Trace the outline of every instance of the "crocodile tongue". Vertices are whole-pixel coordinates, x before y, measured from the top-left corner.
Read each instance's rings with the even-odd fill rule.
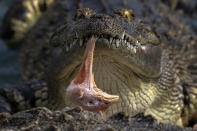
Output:
[[[95,112],[100,111],[106,111],[110,106],[111,105],[119,100],[119,96],[107,94],[97,87],[95,83],[94,78],[92,71],[93,63],[93,56],[95,44],[96,39],[93,36],[88,42],[86,48],[84,56],[84,59],[79,72],[75,78],[71,82],[67,89],[66,93],[67,99],[68,97],[70,101],[86,110]]]

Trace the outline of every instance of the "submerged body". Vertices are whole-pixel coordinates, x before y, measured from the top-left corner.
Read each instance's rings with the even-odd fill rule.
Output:
[[[9,101],[14,100],[11,105],[19,103],[14,112],[32,106],[47,106],[53,109],[60,109],[66,106],[73,106],[67,98],[65,94],[68,86],[77,75],[83,62],[84,47],[86,47],[86,43],[90,36],[94,35],[98,39],[95,45],[93,68],[95,84],[104,91],[111,94],[115,94],[119,96],[119,101],[111,106],[105,114],[108,116],[118,112],[126,112],[131,115],[142,113],[152,116],[161,122],[174,124],[183,126],[188,124],[190,121],[195,122],[196,118],[197,101],[196,103],[197,93],[195,83],[195,74],[190,73],[197,68],[189,68],[196,63],[196,54],[195,52],[196,46],[192,40],[184,37],[186,32],[192,33],[187,27],[176,24],[176,20],[171,16],[165,15],[161,12],[165,10],[162,4],[162,9],[154,8],[161,4],[155,2],[151,3],[133,0],[128,2],[116,0],[116,1],[111,0],[105,2],[101,1],[84,1],[80,3],[76,3],[73,1],[60,1],[55,1],[55,4],[39,22],[39,23],[25,39],[21,57],[22,63],[22,79],[25,85],[20,88],[15,88],[3,90],[1,94],[5,99],[5,102]],[[142,18],[146,20],[155,27],[155,31],[138,18]],[[174,35],[176,31],[180,31],[179,36]],[[11,93],[19,95],[4,95]],[[156,32],[157,30],[161,36],[161,39]],[[53,30],[57,31],[52,35]],[[183,40],[189,43],[182,43]],[[130,9],[134,10],[135,14]]]

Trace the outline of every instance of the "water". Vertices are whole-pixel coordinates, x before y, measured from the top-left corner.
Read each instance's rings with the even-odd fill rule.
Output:
[[[18,57],[19,55],[19,51],[13,50],[8,49],[8,48],[5,43],[1,38],[0,41],[0,88],[6,88],[15,85],[19,82],[20,78],[19,68]],[[2,24],[2,19],[7,10],[11,4],[13,0],[0,0],[0,28]]]

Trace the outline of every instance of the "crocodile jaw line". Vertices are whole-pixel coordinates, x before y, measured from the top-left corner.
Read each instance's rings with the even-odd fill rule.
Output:
[[[119,100],[119,96],[107,94],[97,87],[95,83],[94,78],[92,71],[93,60],[93,56],[95,44],[96,39],[93,36],[88,42],[86,48],[84,56],[84,60],[81,66],[81,68],[79,72],[75,78],[71,82],[67,89],[66,94],[67,98],[73,103],[77,105],[82,107],[83,109],[94,112],[101,111],[106,111],[110,106],[111,105]]]

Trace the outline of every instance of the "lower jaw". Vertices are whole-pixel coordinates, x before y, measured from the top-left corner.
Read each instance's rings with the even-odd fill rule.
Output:
[[[143,89],[140,87],[141,83],[139,79],[133,72],[130,68],[113,60],[106,56],[100,56],[95,58],[94,59],[93,69],[96,85],[102,90],[110,94],[118,95],[120,98],[118,102],[114,104],[109,108],[105,114],[108,116],[110,116],[115,113],[120,112],[125,112],[131,115],[134,115],[138,113],[143,112],[147,108],[149,103],[145,102],[142,97],[146,96],[143,94],[145,91],[142,92],[141,90],[149,90],[147,89]],[[150,99],[148,98],[144,98],[148,100]],[[149,88],[148,85],[147,88]]]

